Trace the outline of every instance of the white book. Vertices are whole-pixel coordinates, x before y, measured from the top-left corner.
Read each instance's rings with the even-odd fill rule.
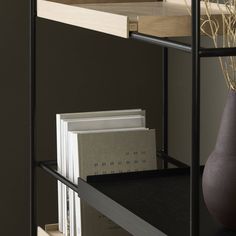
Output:
[[[66,165],[66,161],[61,157],[65,157],[66,155],[65,147],[67,140],[65,140],[65,134],[67,130],[64,124],[65,119],[69,122],[69,120],[80,119],[92,118],[97,119],[101,118],[100,120],[102,123],[102,117],[107,117],[111,116],[114,117],[123,116],[142,115],[144,119],[144,125],[145,123],[145,112],[140,109],[134,109],[130,110],[126,110],[108,111],[93,112],[75,113],[59,114],[56,116],[57,130],[57,157],[58,171],[66,177],[66,169],[68,165]],[[66,214],[67,216],[67,205],[65,204],[67,196],[66,195],[66,186],[59,182],[58,183],[58,212],[59,230],[67,236],[67,223],[68,225]]]
[[[61,119],[60,115],[56,115],[56,131],[57,149],[57,166],[58,172],[62,174],[62,162],[61,164],[62,151],[61,138],[62,140],[61,123]],[[58,227],[60,232],[63,232],[64,219],[63,208],[63,204],[62,204],[64,201],[62,191],[63,193],[62,187],[63,189],[63,185],[59,180],[58,183]]]
[[[64,149],[65,151],[62,163],[63,163],[64,170],[63,172],[71,181],[73,178],[73,174],[72,169],[73,163],[71,162],[71,158],[69,158],[69,143],[70,143],[68,135],[68,131],[84,131],[89,130],[112,129],[127,128],[131,129],[131,128],[135,129],[141,127],[145,127],[145,120],[144,116],[138,115],[133,116],[129,116],[121,117],[123,116],[110,117],[88,118],[77,119],[71,120],[73,119],[67,119],[63,120],[64,124],[63,128],[64,130],[64,135],[65,144]],[[65,210],[68,209],[68,219],[72,219],[70,223],[66,218],[64,223],[71,226],[69,228],[70,230],[70,235],[74,235],[75,230],[77,221],[73,219],[74,209],[73,204],[74,200],[72,200],[73,196],[73,191],[68,188],[66,188],[68,192],[68,196],[69,200],[64,203]]]
[[[75,182],[77,182],[78,177],[82,177],[85,181],[88,175],[104,174],[135,171],[151,170],[157,168],[155,132],[154,130],[143,129],[139,130],[131,130],[115,131],[109,130],[101,132],[75,132],[71,133],[71,137],[73,145],[74,169]],[[80,232],[77,232],[77,235],[85,236],[124,236],[131,235],[116,225],[100,213],[77,198],[76,205],[77,220],[80,218],[81,225]],[[78,208],[81,212],[77,212]]]
[[[145,116],[145,110],[139,109],[129,109],[125,110],[112,110],[102,111],[86,112],[68,113],[57,114],[59,115],[61,119],[68,119],[85,118],[92,118],[109,116],[111,117],[118,116],[135,115],[141,115]]]

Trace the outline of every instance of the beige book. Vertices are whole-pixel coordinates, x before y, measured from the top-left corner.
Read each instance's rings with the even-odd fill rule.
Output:
[[[86,180],[87,176],[92,175],[116,173],[124,172],[139,171],[156,169],[157,167],[156,151],[155,130],[142,129],[144,130],[111,131],[95,132],[78,132],[72,134],[73,143],[75,168],[74,170],[75,178],[80,177]],[[76,200],[76,210],[77,220],[80,220],[80,228],[76,235],[87,236],[126,236],[130,234],[116,225],[97,211],[78,199]]]
[[[91,123],[88,125],[88,122],[84,122],[83,129],[85,130],[86,123],[89,127],[88,129],[91,130],[92,128],[97,129],[100,124],[101,128],[103,126],[111,126],[112,122],[108,120],[104,123],[102,123],[102,119],[107,118],[117,118],[121,117],[125,118],[128,116],[139,116],[139,115],[143,117],[143,123],[145,126],[145,111],[138,109],[131,109],[127,110],[116,110],[106,111],[86,112],[74,113],[58,114],[56,115],[57,131],[57,158],[58,170],[63,176],[67,176],[67,171],[65,147],[66,142],[67,142],[65,133],[68,131],[64,124],[67,122],[72,121],[85,119],[89,119],[94,121],[98,118],[98,122],[93,122],[93,126]],[[67,188],[65,185],[58,181],[58,214],[59,230],[65,233],[66,236],[68,235],[68,227],[69,223],[67,217],[68,212],[67,199]],[[76,123],[75,121],[74,124],[75,125],[71,124],[70,130],[77,130]],[[136,122],[131,122],[132,127],[136,125]],[[74,227],[70,225],[71,231]],[[124,123],[122,127],[127,127]],[[118,123],[112,128],[114,128],[119,124]],[[120,126],[123,122],[119,122]]]

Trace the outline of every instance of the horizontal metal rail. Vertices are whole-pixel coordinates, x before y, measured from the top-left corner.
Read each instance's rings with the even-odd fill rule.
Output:
[[[190,45],[183,43],[172,40],[171,40],[164,38],[157,37],[151,36],[146,35],[138,33],[131,33],[130,36],[131,39],[139,40],[142,41],[157,45],[165,47],[177,49],[186,52],[191,53],[191,45]]]
[[[88,176],[87,179],[90,183],[90,181],[94,182],[94,178],[95,179],[99,181],[103,180],[102,181],[106,180],[107,181],[117,179],[132,179],[149,177],[156,176],[156,177],[160,176],[164,176],[174,174],[178,174],[187,173],[189,172],[185,170],[189,170],[189,166],[183,163],[178,161],[175,159],[168,156],[164,157],[163,153],[159,151],[159,156],[163,158],[167,158],[168,163],[170,159],[171,160],[174,160],[172,164],[177,166],[180,168],[168,169],[161,169],[145,171],[132,172],[124,173],[109,174],[101,175]],[[57,162],[55,161],[49,160],[51,161],[41,161],[36,163],[36,165],[52,176],[56,179],[63,183],[67,186],[73,190],[78,193],[78,185],[75,184],[56,170]]]
[[[185,164],[180,162],[181,163],[175,163],[181,165],[183,166],[182,167],[169,169],[161,169],[145,171],[124,173],[110,174],[103,175],[89,176],[88,175],[87,180],[90,184],[91,182],[110,181],[117,180],[145,178],[154,177],[160,177],[174,175],[185,174],[189,174],[190,169],[188,165]],[[42,169],[49,174],[59,181],[66,185],[67,187],[71,188],[74,192],[79,193],[78,189],[79,185],[77,185],[72,182],[57,171],[55,167],[58,163],[55,161],[41,161],[36,163],[36,167],[37,166]],[[200,170],[202,173],[204,166],[200,166]],[[176,160],[174,158],[168,157],[167,162],[170,159]]]
[[[134,32],[130,34],[130,38],[133,39],[161,46],[175,49],[189,53],[193,52],[192,51],[192,47],[191,45],[172,40],[165,38],[150,36]],[[199,56],[202,57],[219,57],[236,56],[236,49],[235,47],[229,48],[202,48],[202,46],[199,50]]]
[[[232,56],[236,56],[236,48],[234,47],[230,48],[201,48],[199,51],[200,58],[201,57],[223,57]]]
[[[176,166],[176,167],[183,168],[189,168],[190,166],[174,158],[169,156],[170,155],[164,154],[166,153],[162,151],[158,151],[157,154],[160,158],[166,161],[168,162],[166,163],[169,163]]]
[[[43,162],[38,162],[37,165],[38,166],[44,170],[58,180],[63,183],[74,191],[77,192],[78,192],[78,186],[69,180],[65,177],[61,175],[58,171],[53,168],[54,165],[55,167],[55,161],[44,161],[46,162],[41,161]]]

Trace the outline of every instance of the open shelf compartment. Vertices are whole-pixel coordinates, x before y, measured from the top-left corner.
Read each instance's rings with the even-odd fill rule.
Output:
[[[128,38],[130,33],[135,31],[143,34],[161,37],[166,37],[187,36],[191,35],[191,17],[188,9],[190,4],[188,0],[187,1],[187,6],[184,0],[149,1],[129,0],[131,2],[123,2],[126,0],[46,0],[37,0],[37,15],[40,17],[55,21],[102,32],[121,37]],[[221,13],[216,4],[211,4],[212,17],[216,17],[221,18]],[[201,13],[205,14],[205,6],[203,3]]]
[[[91,176],[85,181],[79,178],[77,187],[62,176],[55,170],[47,164],[41,163],[40,166],[55,177],[77,192],[79,197],[126,230],[135,236],[190,236],[190,181],[189,168],[177,168],[161,170],[107,175],[95,176]],[[200,204],[200,236],[236,236],[236,233],[222,228],[217,222],[212,219],[207,210],[201,193]]]

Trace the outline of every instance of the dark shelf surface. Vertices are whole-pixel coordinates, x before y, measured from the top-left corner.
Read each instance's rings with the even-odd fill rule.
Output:
[[[45,162],[39,162],[37,165],[78,193],[79,197],[95,208],[135,236],[190,236],[190,182],[189,167],[163,170],[150,171],[94,176],[89,176],[87,182],[79,178],[78,185],[73,184],[67,179],[58,173],[55,167],[55,161],[47,161]],[[225,229],[210,216],[204,203],[202,194],[201,192],[200,213],[200,236],[236,236],[236,232]]]
[[[93,177],[87,179],[93,187],[105,195],[112,199],[117,203],[142,219],[149,224],[160,230],[167,235],[174,236],[189,236],[190,232],[189,227],[190,223],[190,184],[189,169],[175,169],[163,170],[140,174],[135,176],[131,174],[126,176],[124,175]],[[225,229],[210,216],[205,205],[201,193],[200,212],[201,221],[200,232],[200,236],[236,236],[236,233],[229,230]]]

